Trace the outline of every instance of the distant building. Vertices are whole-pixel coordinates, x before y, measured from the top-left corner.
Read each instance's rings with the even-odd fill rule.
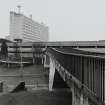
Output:
[[[11,39],[10,35],[8,35],[4,37],[6,38],[4,39],[10,40],[11,40]]]
[[[13,41],[15,39],[21,39],[25,42],[37,42],[41,41],[45,42],[48,41],[48,27],[43,24],[36,22],[33,20],[32,20],[31,16],[30,18],[25,16],[22,14],[14,12],[10,12],[10,40]]]

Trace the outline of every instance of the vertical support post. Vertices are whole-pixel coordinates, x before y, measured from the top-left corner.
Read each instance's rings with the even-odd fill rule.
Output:
[[[9,69],[10,65],[8,62],[8,65],[7,63]]]
[[[89,105],[88,101],[88,97],[86,96],[82,99],[84,99],[83,104],[84,105]]]
[[[21,63],[21,69],[23,69],[23,65],[22,60],[23,62],[22,55],[22,49],[20,44],[20,49],[21,55],[20,53]]]
[[[80,99],[80,105],[84,105],[83,100],[83,94],[81,92]]]
[[[19,47],[20,51],[19,54],[20,52],[20,57],[21,61],[20,66],[21,73],[21,77],[23,77],[23,65],[22,52],[22,45],[20,41],[20,46]]]
[[[32,43],[32,51],[33,61],[33,65],[35,63],[34,52],[34,47]]]
[[[42,54],[41,56],[42,60],[42,64],[44,64],[44,58],[43,60],[44,56]]]
[[[44,55],[44,66],[45,68],[46,60],[46,55]]]
[[[105,103],[105,71],[103,71],[103,99]]]
[[[86,99],[86,105],[89,105],[88,100],[88,96]]]
[[[72,105],[75,105],[75,100],[74,87],[74,83],[72,82],[71,90],[72,94]]]
[[[53,89],[53,85],[55,72],[55,63],[53,59],[51,57],[50,60],[50,65],[49,78],[49,91],[52,91]]]
[[[10,66],[9,61],[9,57],[7,60],[7,65],[9,69]]]

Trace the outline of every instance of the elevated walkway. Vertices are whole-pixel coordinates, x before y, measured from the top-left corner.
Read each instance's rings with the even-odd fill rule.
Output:
[[[89,52],[75,49],[69,48],[70,49],[58,48],[47,48],[47,55],[49,55],[50,59],[50,69],[49,88],[51,91],[54,87],[54,83],[56,82],[55,78],[56,74],[56,70],[62,78],[62,79],[69,87],[73,94],[73,100],[75,100],[75,102],[74,103],[79,101],[83,104],[79,104],[77,105],[86,105],[82,103],[84,102],[83,101],[83,100],[87,100],[86,98],[90,99],[91,101],[87,101],[90,102],[92,101],[95,104],[93,105],[103,105],[104,101],[104,72],[105,54],[103,53]],[[78,94],[79,94],[79,97],[75,95]]]

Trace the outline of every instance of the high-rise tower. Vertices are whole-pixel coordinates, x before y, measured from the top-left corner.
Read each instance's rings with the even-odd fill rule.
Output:
[[[30,41],[28,42],[33,42],[44,41],[42,42],[48,41],[48,27],[43,24],[39,23],[35,21],[31,18],[25,16],[19,12],[20,13],[12,12],[11,10],[10,15],[10,40],[14,41],[12,40],[17,39],[21,39],[25,42]]]

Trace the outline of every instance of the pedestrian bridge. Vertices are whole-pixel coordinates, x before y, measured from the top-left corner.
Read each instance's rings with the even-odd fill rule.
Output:
[[[56,42],[50,43],[38,43],[40,44],[34,43],[22,43],[18,44],[18,47],[14,46],[12,45],[14,44],[8,44],[8,51],[9,55],[12,55],[16,53],[19,54],[24,57],[29,57],[33,58],[33,63],[37,61],[34,60],[41,58],[42,58],[42,64],[46,62],[45,61],[46,55],[48,55],[50,59],[50,63],[49,82],[49,90],[51,91],[55,88],[68,88],[72,93],[72,105],[103,105],[103,102],[105,102],[105,72],[104,74],[105,69],[105,41],[96,41],[94,42],[70,42],[54,43]],[[88,51],[76,50],[78,49],[82,48],[80,49],[90,50]],[[104,53],[101,53],[102,50]],[[14,50],[15,47],[15,52]],[[97,52],[92,52],[95,51]],[[45,50],[46,48],[46,52]],[[90,51],[91,49],[91,53]]]
[[[68,88],[71,90],[72,94],[72,105],[103,105],[103,104],[105,97],[104,98],[105,90],[104,83],[105,83],[104,79],[105,61],[105,54],[92,52],[83,51],[71,48],[67,49],[68,48],[47,48],[47,52],[46,53],[50,58],[50,64],[49,83],[49,90],[51,90],[51,91],[55,88]],[[60,85],[61,87],[58,86]]]

